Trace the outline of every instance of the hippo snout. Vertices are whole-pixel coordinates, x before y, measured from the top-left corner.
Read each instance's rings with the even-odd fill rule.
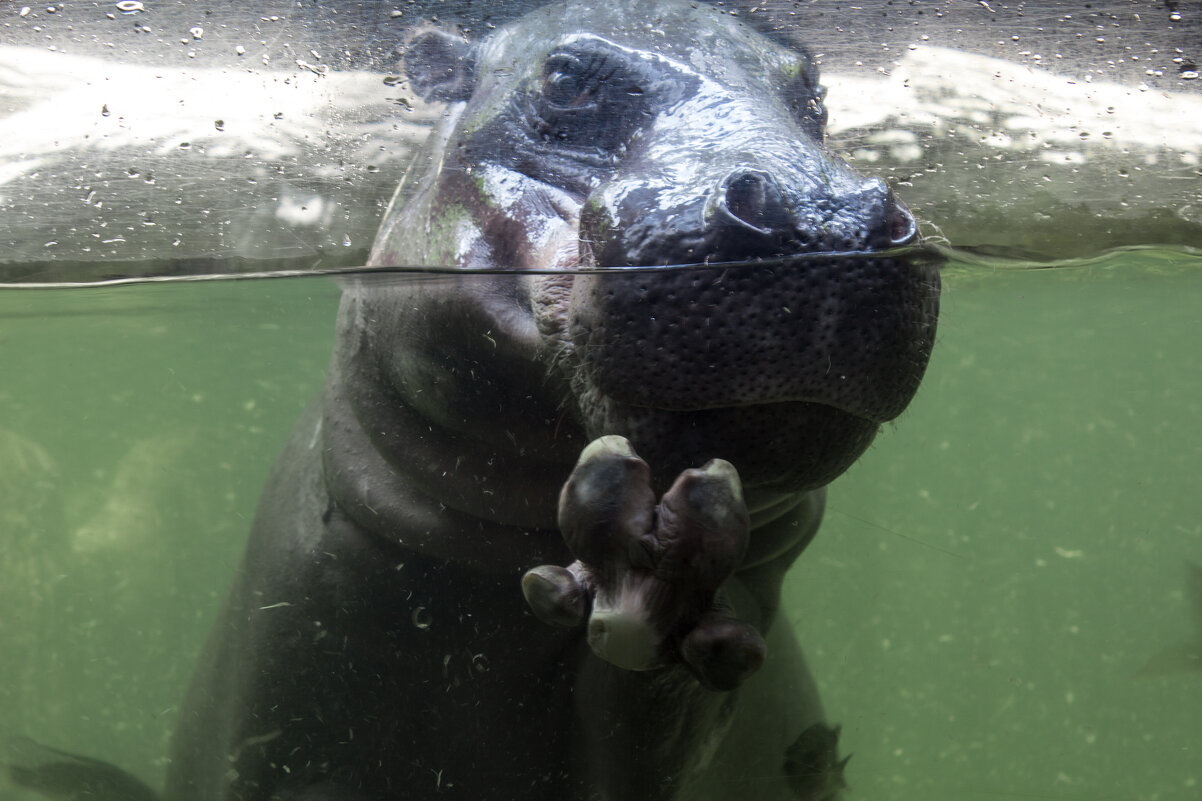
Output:
[[[928,260],[867,256],[800,258],[716,268],[577,277],[569,317],[569,332],[589,382],[603,394],[634,406],[685,411],[789,402],[807,402],[831,406],[853,416],[878,423],[895,418],[910,401],[921,379],[934,338],[937,270]]]
[[[806,253],[848,253],[885,250],[910,244],[919,238],[915,219],[880,179],[863,179],[841,165],[832,165],[839,178],[833,185],[817,183],[810,175],[788,175],[797,169],[776,171],[759,167],[740,166],[718,178],[698,182],[694,188],[677,184],[659,184],[637,175],[601,188],[586,203],[581,219],[582,261],[606,267],[732,262],[785,257]]]
[[[626,406],[683,412],[784,403],[819,404],[875,425],[898,416],[916,391],[933,343],[939,276],[930,257],[897,250],[918,240],[916,221],[881,180],[860,176],[814,141],[794,133],[796,159],[770,158],[763,164],[722,169],[700,162],[691,191],[638,167],[598,188],[581,213],[581,239],[599,267],[704,264],[706,268],[670,269],[576,277],[566,328],[587,386]]]
[[[739,169],[728,176],[710,197],[703,219],[706,225],[729,229],[733,233],[762,238],[774,256],[811,250],[823,238],[804,229],[790,213],[785,196],[775,178],[768,172],[756,169]],[[911,214],[894,196],[891,190],[878,179],[869,179],[861,190],[830,205],[849,210],[853,223],[850,230],[831,238],[835,250],[850,250],[862,247],[872,250],[903,246],[915,242],[918,236],[917,224]]]

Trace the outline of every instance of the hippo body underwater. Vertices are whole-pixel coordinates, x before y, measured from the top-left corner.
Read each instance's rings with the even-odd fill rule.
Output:
[[[373,250],[372,265],[451,265],[473,272],[432,278],[369,273],[345,280],[329,380],[297,426],[266,488],[229,601],[202,656],[176,730],[165,796],[170,799],[702,799],[834,799],[842,783],[835,741],[793,634],[777,617],[782,576],[817,531],[827,485],[865,450],[881,423],[899,415],[917,390],[934,338],[940,282],[934,260],[894,249],[917,241],[915,222],[881,182],[864,178],[823,148],[824,113],[814,63],[702,4],[613,0],[602,4],[546,6],[472,44],[434,28],[415,31],[404,48],[411,88],[448,111],[401,184]],[[56,760],[45,756],[17,778],[49,789]]]

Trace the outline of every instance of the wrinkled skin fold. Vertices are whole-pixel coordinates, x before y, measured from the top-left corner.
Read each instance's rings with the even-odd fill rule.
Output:
[[[368,275],[346,281],[328,381],[295,430],[264,492],[245,557],[181,711],[166,794],[171,799],[696,799],[740,797],[833,801],[844,786],[837,728],[828,724],[794,635],[777,614],[782,577],[818,530],[828,484],[865,451],[881,424],[899,415],[917,392],[934,340],[939,290],[937,265],[916,250],[916,222],[882,182],[860,175],[822,146],[825,117],[815,64],[707,6],[667,0],[545,7],[475,43],[431,26],[412,31],[402,49],[411,90],[447,106],[443,121],[399,187],[372,253],[373,266],[429,265],[510,271],[432,278]],[[652,269],[581,273],[597,266]]]

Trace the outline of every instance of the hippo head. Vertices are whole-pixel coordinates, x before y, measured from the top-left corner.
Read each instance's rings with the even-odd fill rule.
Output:
[[[880,180],[863,177],[823,146],[825,115],[815,64],[807,55],[771,42],[730,16],[696,3],[614,0],[545,7],[473,44],[437,29],[418,30],[407,42],[405,60],[411,88],[427,99],[448,102],[443,122],[399,189],[371,256],[372,265],[430,265],[518,271],[513,277],[465,276],[454,300],[441,301],[445,317],[474,316],[499,353],[524,353],[541,366],[540,391],[558,393],[558,405],[588,438],[624,434],[665,479],[716,456],[736,464],[754,517],[836,477],[864,451],[881,424],[899,415],[915,393],[933,347],[939,290],[936,262],[913,247],[918,237],[915,221]],[[414,385],[412,355],[393,355],[392,383]]]

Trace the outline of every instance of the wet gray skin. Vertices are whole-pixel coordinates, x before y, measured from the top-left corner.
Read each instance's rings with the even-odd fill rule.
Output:
[[[723,262],[832,251],[874,251],[915,240],[914,221],[879,180],[862,177],[821,146],[824,113],[814,67],[804,55],[774,46],[729,18],[689,5],[604,4],[570,11],[574,33],[565,33],[559,7],[529,17],[447,67],[453,42],[420,36],[412,48],[438,67],[412,84],[436,97],[458,98],[419,171],[401,189],[375,248],[373,263],[533,268]],[[565,275],[499,283],[464,282],[466,311],[569,387],[555,401],[567,405],[590,439],[609,433],[624,433],[654,466],[660,491],[679,471],[718,456],[736,463],[758,520],[774,502],[790,504],[797,491],[823,486],[855,460],[882,421],[894,418],[914,395],[933,342],[938,276],[929,266],[886,259],[818,260],[752,268],[596,277]],[[348,294],[344,312],[375,313],[397,323],[393,341],[412,341],[430,323],[388,310],[409,292],[382,293],[373,288]],[[412,348],[395,349],[388,382],[404,386],[415,366]]]
[[[430,280],[368,276],[346,283],[326,390],[299,423],[263,495],[246,557],[183,708],[166,793],[172,799],[702,799],[834,799],[842,785],[836,742],[793,634],[776,619],[782,576],[817,531],[826,484],[847,468],[915,395],[935,334],[939,276],[931,261],[882,251],[916,241],[915,222],[881,182],[858,175],[821,144],[825,118],[814,64],[705,5],[620,0],[540,10],[474,44],[433,29],[416,30],[406,43],[405,67],[414,92],[447,103],[444,121],[401,184],[373,251],[372,264],[508,268],[515,273]],[[727,264],[719,268],[578,275],[572,267]]]

